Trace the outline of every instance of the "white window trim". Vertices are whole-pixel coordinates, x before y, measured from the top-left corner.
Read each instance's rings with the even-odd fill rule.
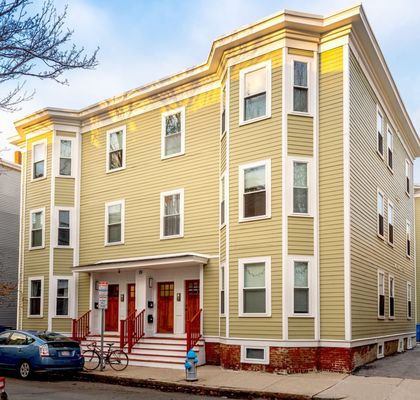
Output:
[[[410,281],[408,281],[407,284],[407,293],[406,308],[407,320],[412,320],[413,316],[413,309],[412,290],[412,285]],[[409,300],[411,303],[411,316],[409,316],[408,309],[408,304]]]
[[[266,61],[262,62],[240,70],[239,77],[239,124],[240,126],[263,120],[271,117],[271,102],[272,80],[272,70],[271,59]],[[266,68],[266,111],[265,115],[248,120],[244,120],[244,116],[245,114],[244,110],[245,102],[244,104],[245,86],[245,75],[256,70],[263,69],[261,68]]]
[[[227,111],[228,106],[228,97],[227,86],[228,84],[227,79],[224,84],[223,84],[221,88],[221,92],[220,97],[221,95],[220,102],[220,139],[222,139],[225,135],[227,131],[228,122],[227,124],[228,110]],[[223,100],[225,101],[225,128],[226,129],[222,130],[223,122],[223,118],[222,120],[223,114]],[[223,90],[225,90],[225,99],[223,99],[223,94]]]
[[[397,352],[400,353],[404,352],[404,338],[399,338],[398,341],[398,345]]]
[[[32,143],[31,150],[31,182],[34,182],[42,180],[47,179],[47,169],[48,149],[48,142],[46,138]],[[43,144],[44,148],[44,176],[39,178],[34,178],[34,149],[35,145],[40,145],[38,144]]]
[[[393,247],[394,247],[395,239],[395,208],[394,203],[389,200],[388,199],[387,218],[387,240],[389,245]],[[393,220],[392,227],[393,225],[393,242],[391,243],[389,239],[390,234],[389,227],[389,210],[390,206],[392,208]],[[385,234],[385,230],[384,228],[384,232]]]
[[[377,358],[379,359],[384,357],[384,341],[378,341],[377,344]]]
[[[226,263],[222,262],[219,267],[219,316],[222,317],[226,317],[226,305],[227,307],[226,300]],[[223,314],[221,311],[221,306],[220,308],[221,302],[222,282],[222,270],[223,268],[224,281],[225,285],[224,286],[224,307],[225,309]]]
[[[316,73],[315,69],[314,58],[312,57],[295,55],[291,54],[287,54],[286,57],[287,62],[286,75],[286,98],[290,100],[287,101],[288,104],[287,111],[288,114],[308,116],[313,116],[316,110],[316,100],[315,96],[316,86]],[[301,112],[293,110],[294,94],[294,61],[298,61],[303,62],[308,64],[308,112]]]
[[[267,346],[241,345],[241,358],[240,362],[243,363],[259,364],[268,365],[269,363],[269,347]],[[264,359],[261,360],[257,359],[250,359],[246,357],[246,353],[247,349],[253,349],[264,350]]]
[[[163,192],[160,193],[160,240],[168,240],[173,239],[180,238],[184,237],[184,188]],[[165,196],[175,195],[173,194],[180,194],[180,232],[178,235],[164,236],[164,200]]]
[[[405,245],[405,253],[407,258],[411,259],[413,252],[413,244],[411,232],[411,223],[407,218],[406,222],[406,226]],[[407,233],[408,233],[410,244],[410,254],[408,254],[407,241]]]
[[[44,297],[44,276],[34,276],[28,278],[28,290],[27,311],[27,318],[35,319],[36,318],[43,318]],[[41,280],[41,288],[40,309],[40,315],[31,315],[30,312],[31,287],[31,281]]]
[[[45,214],[45,207],[40,207],[42,208],[32,209],[30,210],[29,219],[29,250],[33,250],[44,249],[45,247],[45,233],[46,229],[45,222],[46,221]],[[32,247],[32,215],[39,212],[42,212],[42,245],[40,246],[36,246]]]
[[[121,245],[125,243],[125,198],[120,200],[105,203],[105,223],[104,242],[104,246],[106,247],[110,246]],[[108,208],[113,205],[117,205],[118,204],[122,205],[121,206],[121,240],[122,241],[109,243],[108,240]]]
[[[376,233],[379,238],[385,241],[385,197],[384,192],[380,189],[378,187],[377,192],[376,201],[377,199],[376,206]],[[378,195],[381,194],[382,196],[382,206],[383,226],[383,235],[380,234],[379,231],[378,204]]]
[[[223,228],[226,224],[226,198],[227,188],[226,175],[226,171],[224,171],[220,178],[219,187],[219,229]],[[223,188],[225,196],[224,201],[224,221],[222,224],[221,217],[221,205],[223,198]]]
[[[71,178],[75,179],[75,168],[77,160],[76,159],[75,138],[66,136],[57,135],[56,139],[54,143],[54,155],[56,160],[55,165],[55,177],[64,178],[66,179]],[[60,160],[61,140],[66,140],[71,142],[71,175],[60,175]]]
[[[383,270],[379,270],[378,268],[377,275],[377,318],[384,321],[386,312],[385,293],[385,274]],[[384,314],[382,315],[379,314],[380,308],[380,282],[380,278],[381,274],[383,278],[383,286],[384,306]]]
[[[404,188],[405,192],[408,197],[411,197],[411,193],[413,185],[412,178],[412,167],[411,163],[407,158],[405,161],[405,177]],[[407,191],[407,177],[409,180],[409,186],[410,192]]]
[[[375,133],[376,151],[377,153],[382,160],[385,160],[384,155],[384,154],[381,154],[378,148],[378,128],[377,124],[378,118],[378,114],[381,116],[382,120],[381,132],[382,136],[382,147],[383,153],[385,153],[385,143],[384,126],[385,125],[384,114],[381,110],[377,104],[376,120],[375,127]]]
[[[238,298],[239,302],[238,307],[238,313],[239,317],[271,317],[271,256],[265,257],[257,257],[238,259],[238,271],[239,275],[238,286]],[[244,265],[251,263],[265,263],[265,279],[266,309],[266,313],[245,313],[243,309],[243,301],[244,279]]]
[[[66,207],[60,206],[55,208],[54,213],[53,229],[54,235],[54,248],[73,249],[74,247],[75,239],[75,231],[74,226],[76,226],[75,221],[75,213],[73,207]],[[59,245],[58,242],[59,217],[59,211],[69,211],[70,215],[69,214],[70,232],[70,241],[69,246]]]
[[[113,173],[118,171],[123,170],[126,168],[126,125],[118,127],[108,130],[106,133],[106,173]],[[120,131],[124,132],[123,133],[122,148],[122,167],[116,168],[114,169],[110,169],[109,161],[110,145],[110,135],[113,133],[119,132]]]
[[[185,134],[186,128],[185,130],[186,122],[185,124],[186,116],[186,110],[185,106],[184,106],[168,111],[162,113],[161,120],[161,160],[168,159],[183,155],[185,154]],[[180,112],[181,114],[181,147],[180,152],[169,155],[165,155],[166,137],[166,117]]]
[[[53,291],[54,295],[53,318],[63,319],[67,319],[71,318],[74,314],[74,303],[72,295],[74,288],[74,281],[72,275],[66,276],[53,276]],[[58,280],[68,280],[68,315],[57,315],[57,292]]]
[[[396,305],[395,303],[395,278],[393,275],[389,275],[388,278],[388,295],[389,309],[388,318],[392,320],[396,319],[395,318]],[[390,312],[391,310],[391,298],[393,298],[394,300],[394,314],[392,317]],[[391,286],[393,286],[392,289],[393,296],[391,296]],[[391,278],[392,280],[393,285],[391,285]]]
[[[287,157],[286,182],[286,196],[287,214],[288,216],[305,217],[313,217],[316,209],[316,198],[315,194],[316,186],[316,171],[312,157],[302,157],[294,156],[292,157]],[[293,186],[294,170],[293,166],[294,162],[298,162],[307,163],[308,167],[307,171],[308,187],[308,213],[295,213],[293,209]]]
[[[271,218],[271,159],[268,159],[239,166],[239,222],[244,222]],[[257,167],[265,165],[265,172],[266,206],[266,211],[265,215],[256,216],[247,218],[243,217],[244,209],[244,171],[247,169]]]
[[[390,149],[392,153],[392,163],[394,166],[395,161],[393,144],[394,142],[395,137],[394,132],[390,125],[387,125],[387,130],[386,128],[387,136],[387,142],[386,146],[387,150],[387,166],[391,173],[394,173],[393,169],[393,165],[392,168],[389,164],[389,157],[388,150]],[[392,145],[391,147],[390,142],[388,139],[388,134],[389,132],[392,138]]]

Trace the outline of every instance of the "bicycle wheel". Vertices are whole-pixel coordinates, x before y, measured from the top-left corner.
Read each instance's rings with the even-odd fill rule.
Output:
[[[100,364],[100,357],[99,353],[94,350],[87,350],[83,352],[84,362],[84,370],[88,371],[92,371],[98,368]]]
[[[124,351],[120,350],[116,350],[112,352],[111,353],[108,360],[108,361],[112,369],[116,370],[117,371],[121,371],[125,369],[128,365],[129,360],[127,355]]]

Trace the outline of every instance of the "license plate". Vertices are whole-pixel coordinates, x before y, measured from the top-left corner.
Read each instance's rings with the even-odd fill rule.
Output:
[[[60,356],[65,357],[69,357],[70,355],[70,351],[61,351],[60,354]]]

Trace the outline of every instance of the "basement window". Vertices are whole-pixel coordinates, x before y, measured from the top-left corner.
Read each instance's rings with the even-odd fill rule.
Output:
[[[269,348],[265,347],[255,347],[242,346],[241,357],[241,362],[243,363],[264,364],[268,364],[269,362],[268,356],[269,352]]]
[[[384,342],[381,342],[377,344],[377,358],[383,358],[384,356]]]

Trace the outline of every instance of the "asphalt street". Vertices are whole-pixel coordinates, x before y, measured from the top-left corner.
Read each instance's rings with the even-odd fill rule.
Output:
[[[209,399],[215,400],[215,397],[208,397],[178,393],[169,393],[148,389],[124,387],[122,386],[66,380],[41,378],[41,380],[34,380],[24,381],[10,377],[6,377],[6,391],[10,400],[98,400],[112,400],[116,399],[120,400],[140,400],[144,399],[163,400],[177,400],[186,399],[190,400]]]

